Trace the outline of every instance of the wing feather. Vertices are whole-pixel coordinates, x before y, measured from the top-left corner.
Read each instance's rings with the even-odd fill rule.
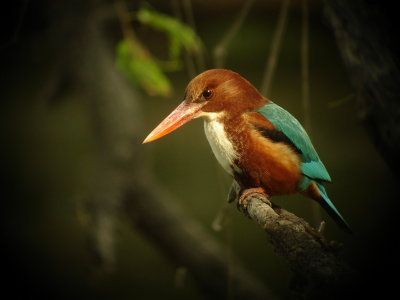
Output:
[[[272,102],[268,103],[256,111],[264,116],[270,122],[271,122],[276,129],[286,135],[286,137],[300,150],[302,162],[301,167],[303,175],[315,180],[331,182],[331,177],[319,157],[308,135],[298,120],[287,111],[281,107]]]

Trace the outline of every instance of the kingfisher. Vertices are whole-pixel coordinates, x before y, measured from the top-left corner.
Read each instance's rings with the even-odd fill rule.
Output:
[[[224,69],[211,69],[200,74],[190,81],[186,88],[183,102],[158,125],[146,138],[142,143],[148,143],[164,136],[191,120],[200,117],[204,119],[204,128],[207,139],[216,158],[225,171],[233,177],[235,185],[239,187],[240,202],[250,193],[258,193],[263,194],[267,197],[299,193],[316,201],[323,207],[342,229],[351,233],[350,227],[329,198],[323,183],[331,182],[331,178],[327,170],[317,153],[308,135],[298,120],[287,111],[262,95],[252,84],[236,72]]]

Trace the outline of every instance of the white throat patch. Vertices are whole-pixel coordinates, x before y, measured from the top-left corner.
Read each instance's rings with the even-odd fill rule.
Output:
[[[233,175],[232,167],[231,166],[235,167],[234,162],[238,155],[237,154],[225,131],[223,123],[219,121],[223,114],[224,113],[204,113],[201,115],[205,118],[204,125],[205,133],[214,154],[216,158],[222,167],[231,175]]]

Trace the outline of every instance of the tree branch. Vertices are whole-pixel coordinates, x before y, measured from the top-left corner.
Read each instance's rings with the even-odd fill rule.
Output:
[[[187,69],[188,76],[190,80],[195,77],[198,73],[197,69],[196,68],[193,55],[188,51],[187,52],[186,47],[183,53],[183,54],[185,65]],[[180,8],[179,1],[177,0],[172,0],[171,3],[173,13],[176,19],[180,20],[180,21],[184,22],[184,19]],[[201,53],[197,54],[203,56],[203,49],[201,49]],[[195,28],[190,24],[188,25],[191,25],[193,30],[195,31]]]
[[[306,294],[329,295],[334,298],[347,291],[351,284],[355,282],[358,277],[353,270],[344,263],[338,256],[338,243],[327,241],[319,232],[310,226],[307,222],[291,213],[271,203],[265,196],[253,193],[248,195],[243,202],[238,203],[238,208],[251,219],[257,223],[265,230],[276,253],[286,259],[296,277],[296,282],[302,282],[301,293]]]
[[[186,16],[187,21],[190,26],[194,32],[198,33],[196,26],[194,17],[192,4],[191,0],[184,0],[182,1],[183,11]],[[201,72],[205,70],[205,66],[204,51],[203,46],[202,44],[200,50],[196,52],[194,57],[196,61],[198,69]]]
[[[215,47],[213,51],[214,60],[214,64],[216,68],[222,68],[224,65],[227,49],[240,28],[249,12],[254,0],[247,0],[243,5],[238,15],[234,21],[225,35]]]
[[[284,0],[282,3],[281,9],[274,35],[271,45],[270,55],[269,55],[265,69],[260,90],[261,94],[268,97],[270,93],[272,82],[276,67],[279,57],[282,40],[285,32],[287,21],[288,9],[290,4],[290,0]]]

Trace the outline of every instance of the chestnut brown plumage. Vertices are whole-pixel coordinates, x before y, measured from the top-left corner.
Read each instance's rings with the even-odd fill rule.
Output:
[[[309,137],[301,125],[289,112],[262,96],[252,84],[237,73],[229,70],[219,69],[213,69],[201,73],[189,82],[185,92],[184,101],[162,122],[146,137],[144,143],[153,141],[169,133],[194,118],[202,117],[205,121],[205,133],[212,149],[217,159],[224,169],[231,175],[241,188],[241,194],[248,189],[255,189],[269,196],[287,194],[300,193],[318,201],[337,222],[340,226],[349,231],[349,226],[328,197],[323,184],[332,180],[314,148]]]

